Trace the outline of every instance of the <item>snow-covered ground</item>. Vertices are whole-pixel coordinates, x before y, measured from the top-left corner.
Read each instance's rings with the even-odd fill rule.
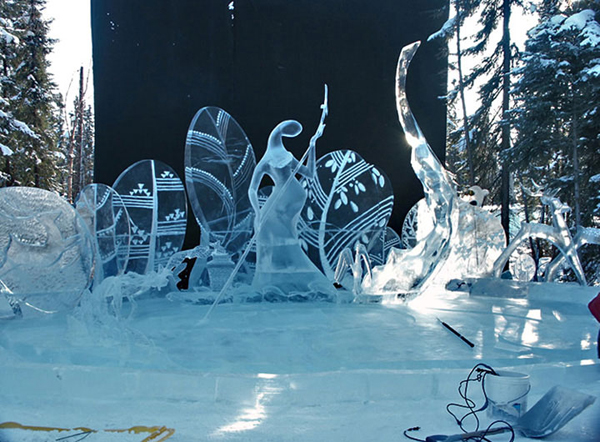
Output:
[[[137,425],[162,426],[175,430],[170,441],[403,441],[403,430],[420,425],[421,429],[411,435],[423,438],[432,434],[453,434],[461,432],[445,409],[447,402],[460,402],[456,387],[480,361],[498,369],[511,369],[531,375],[530,407],[553,386],[558,384],[600,397],[600,371],[596,343],[599,327],[585,306],[596,292],[593,288],[553,284],[530,284],[528,298],[478,296],[436,289],[408,305],[338,304],[324,302],[235,304],[220,305],[206,322],[201,320],[209,307],[171,302],[165,299],[142,299],[130,320],[91,325],[82,322],[82,315],[71,314],[0,321],[0,423],[10,421],[25,425],[63,428],[126,429]],[[571,442],[600,440],[600,399],[547,440]],[[0,428],[0,441],[53,441],[79,432],[50,432]],[[149,433],[99,433],[90,434],[85,441],[158,441],[168,433],[150,439]],[[441,326],[436,316],[448,323],[476,345],[473,349]],[[507,434],[490,437],[495,441],[508,441]],[[71,442],[83,436],[64,439]]]

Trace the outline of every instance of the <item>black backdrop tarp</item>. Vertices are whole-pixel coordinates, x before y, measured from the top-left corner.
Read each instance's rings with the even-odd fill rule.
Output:
[[[444,103],[438,98],[445,94],[447,60],[441,56],[441,43],[426,43],[427,37],[441,27],[447,17],[438,12],[447,0],[235,0],[235,4],[222,0],[92,0],[92,19],[96,129],[95,177],[97,182],[111,184],[125,167],[141,159],[158,159],[172,166],[183,179],[185,138],[188,127],[195,113],[204,106],[218,106],[229,112],[245,130],[259,158],[263,155],[270,130],[284,119],[296,119],[304,125],[304,131],[298,138],[286,140],[286,146],[300,158],[319,121],[324,83],[328,83],[330,111],[324,135],[317,144],[317,155],[340,149],[352,149],[384,171],[393,182],[395,206],[390,225],[399,232],[405,214],[422,195],[421,186],[410,167],[410,151],[404,140],[395,110],[394,81],[397,58],[402,47],[416,40],[424,41],[411,66],[408,81],[408,93],[412,108],[428,140],[440,158],[444,158],[446,119]],[[198,229],[191,215],[185,248],[198,244]]]

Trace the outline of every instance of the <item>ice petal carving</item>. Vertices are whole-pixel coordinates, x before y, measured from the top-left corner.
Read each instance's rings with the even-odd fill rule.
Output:
[[[205,107],[196,114],[190,125],[186,140],[185,155],[186,186],[195,217],[202,230],[201,242],[206,245],[213,242],[219,242],[231,255],[241,250],[251,237],[253,212],[248,197],[248,189],[256,163],[253,149],[245,133],[235,120],[225,111],[216,107]]]
[[[119,193],[129,214],[131,225],[131,242],[129,258],[126,270],[142,274],[152,270],[158,270],[159,266],[165,266],[172,255],[180,250],[184,240],[187,223],[187,202],[184,186],[174,170],[169,166],[157,160],[142,160],[132,165],[120,174],[112,187]]]
[[[95,240],[96,260],[96,268],[94,274],[94,285],[99,284],[105,277],[116,276],[124,272],[129,258],[130,240],[130,222],[128,213],[124,203],[119,194],[109,186],[95,183],[87,186],[81,191],[75,202],[76,209],[86,223]]]
[[[308,246],[308,253],[314,263],[320,266],[330,279],[334,278],[335,270],[340,254],[346,248],[354,249],[356,242],[361,242],[365,247],[385,229],[393,208],[393,191],[389,179],[376,167],[366,162],[354,151],[344,150],[327,153],[317,161],[316,180],[303,180],[302,184],[308,193],[308,199],[302,212],[300,228],[300,236]]]
[[[429,210],[433,214],[434,224],[433,230],[412,249],[407,251],[393,249],[385,265],[373,268],[373,277],[367,286],[363,287],[365,293],[394,293],[417,294],[423,291],[450,254],[450,240],[457,215],[455,208],[456,191],[453,182],[425,139],[409,107],[406,94],[406,79],[408,67],[420,43],[416,42],[403,48],[399,58],[396,77],[396,94],[398,115],[408,143],[412,149],[411,164],[415,173],[422,184]]]
[[[92,237],[83,220],[68,202],[56,194],[42,189],[22,187],[0,188],[0,279],[12,293],[13,298],[21,304],[46,312],[53,312],[74,307],[85,289],[89,286],[94,265],[94,257]]]

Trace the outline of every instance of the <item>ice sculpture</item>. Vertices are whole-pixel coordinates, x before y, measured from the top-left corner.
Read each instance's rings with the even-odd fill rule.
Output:
[[[252,232],[252,219],[253,213],[248,196],[248,189],[256,163],[253,149],[243,130],[228,113],[218,107],[206,107],[198,111],[191,123],[187,136],[185,151],[185,180],[191,206],[196,219],[202,230],[201,243],[207,246],[211,243],[219,243],[229,254],[234,254],[241,250],[250,239]]]
[[[129,258],[130,238],[130,222],[128,213],[123,201],[117,192],[107,185],[94,183],[87,186],[81,191],[74,203],[77,211],[86,223],[95,240],[96,264],[94,275],[94,284],[98,284],[106,277],[119,275],[124,272]]]
[[[74,307],[84,290],[89,286],[94,266],[93,239],[84,221],[67,201],[56,194],[42,189],[21,187],[0,188],[0,279],[18,303],[43,312],[53,312]]]
[[[367,247],[368,254],[372,265],[383,265],[386,261],[392,248],[401,248],[401,238],[392,228],[388,226],[377,235],[377,237],[373,238]]]
[[[167,267],[162,267],[157,271],[149,271],[144,274],[140,274],[135,272],[130,272],[114,276],[107,277],[94,287],[93,296],[88,297],[80,304],[90,304],[86,307],[94,306],[102,316],[109,314],[119,319],[126,319],[131,318],[137,308],[136,298],[151,290],[158,291],[168,286],[173,280],[171,270]],[[127,302],[127,313],[123,307],[125,299]]]
[[[574,241],[574,246],[577,251],[582,245],[591,244],[600,245],[600,229],[578,226]],[[561,253],[548,264],[546,270],[545,281],[552,281],[557,277],[557,272],[562,268],[566,261],[565,255]]]
[[[321,137],[325,126],[324,121],[328,111],[327,96],[327,88],[325,84],[325,95],[320,122],[316,132],[311,139],[307,150],[299,162],[283,145],[282,137],[297,136],[302,129],[300,123],[291,120],[280,123],[272,132],[269,138],[267,151],[257,166],[253,174],[248,194],[252,207],[255,212],[254,234],[238,260],[232,272],[207,312],[203,320],[207,320],[215,308],[223,298],[250,252],[256,250],[256,267],[253,284],[257,289],[275,287],[277,291],[296,297],[300,291],[299,299],[306,299],[301,293],[333,294],[331,284],[303,253],[298,239],[297,222],[307,194],[295,175],[314,176],[316,140]],[[259,202],[260,182],[264,175],[270,175],[275,185],[262,208]],[[307,159],[307,166],[303,164]]]
[[[420,43],[416,42],[403,48],[399,58],[396,79],[396,90],[397,106],[400,122],[404,130],[407,141],[412,150],[411,163],[414,171],[423,186],[426,201],[434,220],[433,230],[410,250],[392,249],[385,266],[374,267],[372,279],[363,281],[363,292],[371,294],[380,294],[399,295],[403,298],[419,293],[424,290],[448,257],[450,250],[450,240],[453,228],[457,221],[456,192],[452,181],[444,168],[427,143],[408,105],[405,88],[408,66]]]
[[[311,291],[311,282],[320,282],[327,283],[327,279],[314,265],[300,247],[297,227],[301,211],[307,197],[306,191],[293,174],[298,162],[283,144],[282,137],[295,137],[301,132],[302,126],[297,121],[289,120],[281,123],[271,132],[265,154],[256,167],[249,190],[250,201],[255,211],[256,247],[256,267],[253,286],[258,287],[274,286],[285,292],[292,290],[298,292]],[[274,187],[269,198],[261,209],[258,202],[258,186],[266,174],[274,181]],[[315,153],[312,147],[306,166],[300,166],[298,173],[311,180],[315,173]]]
[[[401,233],[401,240],[402,248],[409,249],[414,248],[417,243],[428,235],[433,228],[433,218],[428,208],[427,201],[423,198],[416,202],[407,213],[403,222]]]
[[[451,250],[450,255],[439,272],[437,282],[444,283],[451,279],[471,278],[487,276],[491,275],[494,263],[504,248],[505,244],[504,232],[498,217],[481,207],[486,191],[477,186],[473,186],[469,190],[468,194],[455,201],[458,218],[452,232],[450,243]],[[419,241],[429,235],[433,228],[433,218],[425,200],[423,199],[412,207],[404,220],[402,235],[403,245],[407,248],[412,248]]]
[[[362,291],[361,287],[363,278],[363,273],[366,272],[369,277],[372,277],[370,258],[366,248],[360,241],[356,241],[354,251],[354,257],[350,249],[346,247],[339,256],[338,262],[335,270],[334,281],[339,284],[344,280],[348,270],[350,270],[352,278],[352,291],[355,296],[360,295]]]
[[[507,262],[511,255],[522,243],[530,238],[537,238],[547,240],[557,247],[560,252],[565,258],[566,262],[573,270],[578,280],[581,285],[586,285],[586,278],[580,261],[577,252],[576,243],[574,242],[563,215],[571,210],[557,198],[552,196],[542,196],[541,200],[543,204],[550,207],[552,215],[552,226],[539,223],[531,223],[523,222],[519,231],[508,246],[498,258],[494,264],[494,273],[496,277],[500,276]]]
[[[499,218],[481,205],[487,191],[475,186],[469,188],[470,194],[456,200],[458,213],[458,223],[453,230],[450,243],[451,251],[450,255],[440,272],[440,277],[453,278],[474,278],[491,276],[495,262],[502,252],[506,243],[505,235]]]
[[[304,166],[284,147],[283,137],[296,137],[303,129],[299,122],[292,120],[282,122],[271,132],[265,154],[256,167],[249,187],[249,198],[255,212],[256,264],[253,286],[259,288],[274,286],[285,293],[296,292],[310,292],[332,286],[329,281],[310,260],[301,248],[298,236],[298,221],[308,193],[295,176],[299,174],[307,179],[311,179],[315,176],[316,162],[316,140],[322,135],[324,128],[324,119],[327,114],[327,99],[325,99],[320,123],[316,133],[312,138],[309,145],[307,162]],[[260,182],[266,174],[273,180],[274,186],[270,195],[262,208],[259,207],[258,194]]]
[[[308,194],[308,199],[302,211],[300,230],[300,236],[312,261],[321,267],[328,278],[333,279],[338,258],[344,248],[352,248],[358,240],[367,247],[385,228],[393,210],[393,191],[389,179],[376,167],[366,162],[356,152],[349,150],[327,153],[317,161],[315,179],[302,179],[302,184]]]
[[[132,165],[120,174],[112,187],[120,194],[129,214],[131,225],[131,242],[129,258],[126,270],[142,274],[166,265],[171,255],[179,251],[183,243],[187,224],[187,203],[185,191],[182,182],[174,171],[168,165],[156,160],[142,160]]]

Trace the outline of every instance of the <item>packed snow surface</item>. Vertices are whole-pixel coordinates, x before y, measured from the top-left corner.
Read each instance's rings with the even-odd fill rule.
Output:
[[[455,434],[461,432],[444,408],[448,402],[459,402],[458,384],[478,362],[531,375],[530,407],[556,384],[600,397],[600,372],[596,343],[599,327],[585,305],[596,294],[592,288],[553,284],[530,284],[525,291],[499,285],[478,295],[434,289],[407,305],[356,304],[327,302],[231,304],[219,305],[207,320],[202,320],[209,307],[172,302],[164,298],[141,299],[130,320],[103,319],[90,324],[84,311],[0,321],[0,423],[11,421],[24,425],[72,429],[85,426],[96,430],[85,441],[143,441],[149,434],[101,432],[107,429],[126,429],[136,426],[164,426],[175,431],[168,441],[402,441],[405,428],[420,426],[417,438],[435,434]],[[548,439],[554,441],[600,441],[600,399]],[[0,441],[53,441],[79,432],[37,431],[0,428]],[[473,349],[441,326],[438,317],[474,343]],[[508,441],[508,435],[491,436],[493,441]]]

